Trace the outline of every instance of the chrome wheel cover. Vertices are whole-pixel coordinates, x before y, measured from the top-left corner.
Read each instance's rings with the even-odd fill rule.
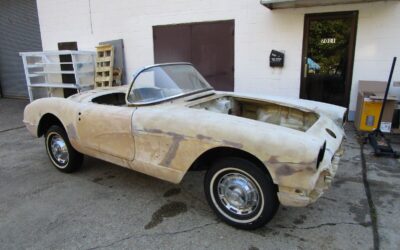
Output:
[[[256,210],[259,205],[260,201],[260,192],[255,183],[249,178],[243,174],[239,173],[227,173],[219,179],[217,186],[218,197],[221,202],[226,209],[233,213],[237,215],[247,215],[252,213]]]
[[[69,160],[69,155],[67,146],[64,140],[60,135],[56,134],[53,134],[51,138],[49,147],[54,160],[55,160],[57,164],[59,164],[63,166],[67,165],[67,164]]]

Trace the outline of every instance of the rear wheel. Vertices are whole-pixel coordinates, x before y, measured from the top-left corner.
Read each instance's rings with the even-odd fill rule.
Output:
[[[45,135],[45,142],[46,150],[51,161],[55,167],[59,170],[63,172],[69,173],[74,171],[78,169],[82,165],[83,159],[83,155],[74,149],[71,145],[67,135],[65,131],[62,127],[56,125],[52,125],[48,130]]]
[[[210,205],[219,217],[227,223],[235,227],[243,229],[255,229],[264,225],[270,221],[275,214],[279,206],[276,188],[269,175],[252,162],[245,159],[233,157],[229,157],[217,161],[206,174],[204,184],[205,194]]]

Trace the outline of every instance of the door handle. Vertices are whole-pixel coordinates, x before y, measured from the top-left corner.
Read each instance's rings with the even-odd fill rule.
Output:
[[[303,77],[306,78],[307,78],[308,66],[308,64],[306,63],[304,64],[304,68]]]

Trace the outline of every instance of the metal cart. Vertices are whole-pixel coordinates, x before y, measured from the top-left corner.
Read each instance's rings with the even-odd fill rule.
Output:
[[[78,92],[94,88],[95,59],[96,53],[92,51],[76,51],[64,50],[62,51],[23,52],[19,53],[23,61],[24,69],[29,96],[30,101],[40,98],[53,96],[64,97],[63,93],[63,89],[76,89]],[[68,74],[74,75],[75,82],[69,83],[63,83],[62,76]],[[70,56],[71,58],[70,62],[64,62],[60,61],[60,56]],[[69,65],[73,67],[62,67],[62,65]],[[65,70],[65,68],[69,68],[69,70]]]

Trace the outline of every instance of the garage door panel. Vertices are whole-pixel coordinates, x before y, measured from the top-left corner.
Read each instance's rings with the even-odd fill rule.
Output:
[[[155,63],[160,63],[182,61],[191,62],[210,83],[217,90],[234,91],[234,20],[229,21],[224,21],[164,26],[153,27],[154,43],[154,55]]]
[[[153,27],[154,45],[154,52],[155,63],[180,62],[191,62],[191,47],[190,43],[191,27],[188,25],[174,25],[172,26],[163,26]]]
[[[233,83],[234,41],[233,37],[234,21],[223,21],[225,22],[205,23],[194,24],[192,28],[192,62],[212,85],[219,90],[224,90],[233,91]]]

